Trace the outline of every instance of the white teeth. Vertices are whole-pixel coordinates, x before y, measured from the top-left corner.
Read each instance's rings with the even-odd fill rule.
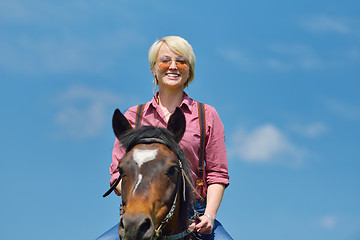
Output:
[[[180,75],[176,74],[166,74],[170,77],[178,77]]]

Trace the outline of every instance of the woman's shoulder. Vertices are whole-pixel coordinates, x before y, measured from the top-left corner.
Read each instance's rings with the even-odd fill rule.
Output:
[[[205,110],[211,112],[216,112],[215,106],[214,108],[212,105],[205,103],[204,102]]]
[[[137,110],[137,109],[140,104],[138,105],[136,105],[131,107],[126,110],[126,113],[131,113]]]
[[[200,107],[198,103],[202,103],[204,105],[205,115],[205,120],[207,124],[212,125],[214,121],[216,122],[221,121],[219,116],[215,107],[207,103],[201,102],[202,101],[193,100],[193,113],[196,112],[196,117],[201,109],[198,108]]]
[[[206,117],[208,114],[209,116],[212,115],[217,114],[217,112],[215,108],[215,107],[212,106],[212,105],[205,103],[197,101],[194,101],[194,102],[197,106],[199,103],[204,105],[205,113]],[[197,107],[199,107],[198,105]]]
[[[129,108],[128,109],[125,113],[124,115],[129,119],[129,118],[134,119],[137,114],[141,114],[146,111],[149,107],[153,100],[150,100],[150,101],[133,106]]]
[[[142,106],[143,111],[147,110],[148,109],[150,105],[151,105],[155,106],[154,105],[156,101],[156,94],[155,94],[150,101],[144,102],[137,105],[131,107],[127,110],[125,114],[127,113],[130,114],[136,114],[140,106]]]
[[[136,105],[131,107],[127,110],[126,110],[125,114],[124,114],[127,119],[130,120],[134,120],[137,113],[138,109],[140,105]]]

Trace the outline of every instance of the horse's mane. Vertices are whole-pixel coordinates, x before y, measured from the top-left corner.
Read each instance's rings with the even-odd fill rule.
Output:
[[[181,162],[186,176],[190,179],[189,168],[189,162],[185,155],[183,151],[175,140],[173,134],[165,128],[157,127],[149,125],[150,126],[142,126],[138,128],[129,130],[123,134],[119,140],[122,145],[126,150],[127,153],[134,147],[138,144],[148,143],[148,144],[156,142],[144,142],[143,139],[157,139],[175,153]],[[193,200],[193,194],[190,187],[189,183],[185,180],[185,184],[181,184],[181,193],[185,192],[185,196],[180,193],[182,205],[180,206],[186,211],[180,211],[181,214],[184,214],[183,218],[187,220],[187,214]],[[182,187],[185,186],[185,189]]]

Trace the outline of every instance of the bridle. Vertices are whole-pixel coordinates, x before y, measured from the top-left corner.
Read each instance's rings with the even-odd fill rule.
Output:
[[[162,234],[163,229],[172,218],[175,212],[178,195],[179,185],[183,183],[183,198],[186,199],[185,184],[186,184],[185,179],[192,188],[196,194],[198,194],[192,183],[186,175],[185,171],[183,166],[182,159],[176,151],[172,151],[177,155],[178,159],[178,165],[180,170],[180,174],[178,176],[175,196],[171,207],[169,212],[161,222],[159,226],[155,231],[155,236],[154,234],[153,240],[163,239],[166,240],[174,240],[183,238],[188,235],[194,231],[195,227],[191,228],[187,228],[183,231],[177,234],[167,236]],[[165,141],[159,138],[142,138],[135,144],[148,144],[157,143],[162,144],[166,146],[170,149],[173,149]],[[116,187],[120,182],[123,176],[121,171],[118,168],[120,175],[116,181],[112,184],[110,188],[103,196],[104,197],[108,196]],[[123,207],[121,201],[120,208],[120,219],[123,215]],[[130,151],[133,146],[131,146],[126,149],[126,153]],[[194,216],[197,214],[196,211]]]

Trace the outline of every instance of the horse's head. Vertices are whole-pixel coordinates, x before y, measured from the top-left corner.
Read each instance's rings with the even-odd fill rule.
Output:
[[[186,222],[186,210],[179,209],[179,206],[184,199],[182,197],[183,186],[182,177],[182,153],[178,144],[184,134],[185,128],[185,117],[181,110],[177,108],[170,118],[166,129],[149,126],[133,129],[128,121],[117,108],[114,113],[113,118],[113,129],[116,136],[126,149],[126,153],[119,163],[118,167],[120,175],[122,179],[121,187],[122,191],[122,209],[119,227],[119,235],[121,239],[151,239],[158,233],[156,229],[163,228],[165,233],[166,227],[162,226],[181,216]],[[177,232],[177,226],[170,226],[173,233]]]

